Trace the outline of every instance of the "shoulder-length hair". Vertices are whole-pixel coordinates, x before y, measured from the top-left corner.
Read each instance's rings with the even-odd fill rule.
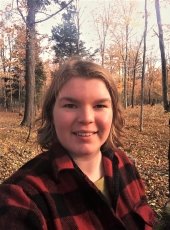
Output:
[[[103,150],[110,148],[114,150],[121,145],[121,140],[120,140],[122,132],[124,121],[121,110],[119,102],[117,89],[112,76],[106,69],[101,66],[90,61],[81,60],[76,58],[69,60],[60,66],[54,77],[48,90],[42,107],[42,111],[40,119],[42,124],[38,130],[38,134],[37,136],[38,140],[38,144],[42,147],[40,148],[48,150],[59,141],[56,134],[54,125],[53,120],[53,110],[56,99],[60,91],[66,82],[72,78],[76,77],[80,77],[86,79],[98,79],[102,80],[105,84],[109,92],[112,101],[113,117],[110,133],[106,141],[102,147]]]

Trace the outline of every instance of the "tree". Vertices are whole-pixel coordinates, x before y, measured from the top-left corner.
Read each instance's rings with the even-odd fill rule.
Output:
[[[140,131],[143,131],[143,111],[144,95],[144,89],[145,75],[145,71],[146,63],[145,65],[146,49],[146,44],[147,30],[148,20],[147,22],[148,17],[147,6],[147,0],[145,0],[145,18],[144,16],[145,20],[144,33],[144,39],[143,54],[143,59],[142,72],[141,87],[141,105],[140,120]]]
[[[0,28],[1,26],[0,39],[0,49],[1,77],[1,81],[3,85],[3,104],[6,110],[13,107],[13,97],[15,89],[14,87],[13,89],[13,82],[16,80],[14,74],[14,69],[18,64],[18,57],[16,51],[16,40],[18,31],[14,19],[13,21],[13,25],[11,28],[11,15],[9,12],[9,6],[5,7],[5,12],[1,12],[0,17],[1,15]]]
[[[105,59],[106,43],[109,31],[109,27],[111,26],[112,22],[112,18],[111,14],[113,13],[112,10],[110,3],[107,8],[105,4],[102,11],[100,9],[99,12],[100,12],[99,15],[98,14],[96,18],[96,11],[94,16],[93,14],[93,18],[97,32],[99,40],[99,48],[101,59],[101,65],[104,66]]]
[[[162,74],[162,92],[164,108],[165,111],[170,111],[170,102],[168,100],[168,92],[167,85],[168,87],[167,78],[167,72],[166,61],[165,52],[164,41],[163,32],[161,16],[160,9],[160,2],[159,0],[155,0],[155,6],[157,21],[158,29],[159,33],[158,38],[159,36],[159,44],[161,56]]]
[[[16,0],[17,4],[18,11],[19,11],[26,25],[26,59],[25,63],[26,63],[25,69],[26,73],[25,76],[26,88],[25,107],[23,121],[22,119],[21,125],[26,125],[31,127],[32,123],[34,119],[35,112],[34,108],[35,88],[35,39],[36,33],[35,24],[38,23],[42,22],[48,19],[58,13],[62,10],[69,4],[74,0],[69,0],[71,1],[66,4],[66,2],[64,1],[55,0],[51,1],[47,0],[26,0],[26,4],[27,12],[26,19],[24,16],[19,5],[19,0]],[[50,5],[53,1],[55,3],[59,6],[59,10],[49,16],[48,17],[38,21],[34,20],[36,19],[36,14],[37,14],[39,10],[46,10],[46,6]]]
[[[36,91],[35,91],[36,93],[35,98],[37,107],[39,108],[41,103],[40,99],[41,99],[42,94],[42,90],[44,83],[44,82],[46,79],[46,75],[44,71],[44,69],[43,62],[41,60],[37,60],[39,61],[36,61],[35,72],[35,87]]]
[[[17,26],[16,24],[16,35],[14,47],[14,56],[15,60],[14,64],[12,71],[13,71],[15,82],[14,80],[13,86],[15,89],[14,97],[17,102],[19,110],[19,113],[22,113],[21,108],[23,107],[25,95],[25,60],[26,44],[25,37],[26,33],[26,29],[24,25],[20,26]]]
[[[112,38],[119,48],[119,56],[122,70],[121,71],[123,75],[123,103],[125,108],[127,108],[128,101],[127,100],[127,90],[128,70],[128,63],[130,62],[129,59],[129,51],[130,39],[132,36],[132,26],[131,28],[132,17],[134,10],[134,6],[135,6],[132,2],[128,2],[123,0],[119,0],[119,7],[117,11],[116,17],[117,19],[117,24],[115,28],[115,25],[111,31],[112,37]]]
[[[134,108],[134,96],[135,88],[136,76],[137,66],[139,59],[138,61],[139,57],[139,53],[141,45],[143,40],[143,35],[141,39],[141,40],[137,48],[137,50],[134,56],[133,71],[133,76],[132,87],[131,102],[132,108]]]
[[[161,69],[156,66],[156,62],[155,57],[152,57],[152,54],[150,54],[148,59],[147,60],[147,66],[146,83],[146,87],[145,87],[147,92],[148,100],[147,98],[148,104],[154,105],[157,101],[161,101]]]
[[[54,40],[55,44],[53,47],[54,51],[55,51],[56,59],[55,61],[60,63],[61,62],[67,58],[72,56],[77,55],[84,57],[89,55],[89,52],[84,45],[84,43],[80,38],[80,28],[76,26],[75,20],[76,14],[76,10],[75,5],[71,4],[66,8],[66,13],[65,11],[62,15],[62,23],[52,29],[52,40]]]

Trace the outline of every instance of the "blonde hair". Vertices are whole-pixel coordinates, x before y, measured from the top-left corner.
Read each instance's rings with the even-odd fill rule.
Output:
[[[76,58],[77,59],[71,59],[64,63],[59,69],[56,73],[47,92],[42,109],[41,118],[41,126],[38,130],[38,134],[37,136],[39,145],[44,149],[49,149],[58,141],[53,122],[53,108],[57,97],[60,91],[66,82],[70,79],[78,76],[79,77],[87,79],[93,79],[93,78],[102,80],[105,84],[108,90],[111,97],[112,103],[113,115],[113,119],[111,128],[110,133],[105,143],[102,147],[102,149],[111,148],[114,150],[121,145],[120,137],[121,137],[124,120],[123,119],[118,97],[118,93],[112,75],[105,69],[101,66],[90,61],[81,60]]]

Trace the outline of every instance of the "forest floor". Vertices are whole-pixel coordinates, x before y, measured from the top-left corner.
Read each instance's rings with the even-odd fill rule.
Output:
[[[139,125],[140,107],[128,108],[124,111],[125,119],[125,134],[124,149],[128,155],[134,159],[141,176],[144,181],[149,204],[150,204],[158,214],[168,199],[169,187],[168,147],[169,145],[169,125],[168,120],[170,116],[170,113],[165,113],[160,105],[155,106],[144,106],[143,132],[140,132]],[[20,126],[21,118],[17,113],[0,112],[0,183],[8,177],[26,162],[31,159],[41,151],[36,144],[36,133],[33,129],[29,141],[26,143],[29,131],[28,128]]]

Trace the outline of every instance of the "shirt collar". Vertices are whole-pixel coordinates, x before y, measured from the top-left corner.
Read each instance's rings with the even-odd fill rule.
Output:
[[[74,164],[70,156],[69,155],[67,150],[63,148],[60,144],[58,144],[54,146],[53,147],[51,151],[51,157],[52,165],[55,171],[55,173],[58,173],[64,170],[73,170],[74,168]]]
[[[59,143],[54,146],[53,147],[51,153],[52,163],[55,174],[56,175],[62,171],[69,170],[75,170],[76,163],[75,165],[75,163],[69,154],[67,150],[63,148],[61,144],[60,145]],[[115,155],[112,150],[108,150],[106,151],[102,151],[103,157],[103,162],[105,170],[105,175],[113,176],[112,175],[112,161],[115,157]],[[118,164],[117,160],[117,156],[116,159],[116,165]],[[77,165],[76,169],[78,167]]]

